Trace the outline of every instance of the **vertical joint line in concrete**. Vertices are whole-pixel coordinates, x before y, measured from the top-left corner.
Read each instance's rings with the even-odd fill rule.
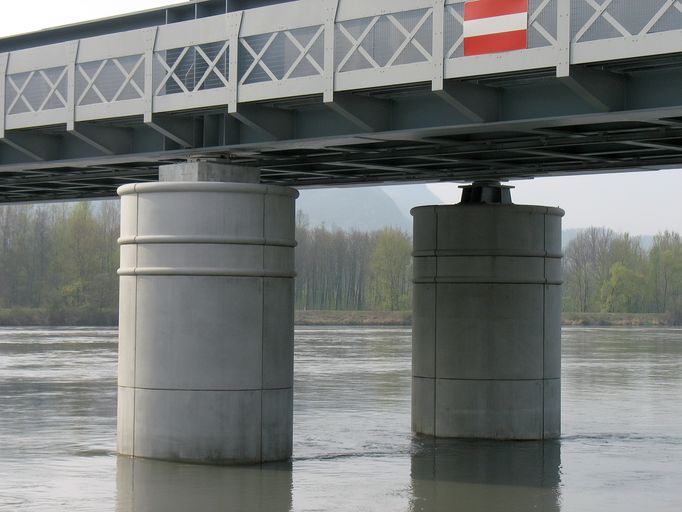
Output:
[[[133,352],[133,388],[132,443],[132,455],[135,456],[136,424],[136,407],[137,385],[136,377],[137,359],[138,318],[138,311],[137,307],[138,301],[138,285],[140,277],[134,275],[135,283],[134,327],[133,331],[134,343]],[[139,195],[135,194],[135,212],[136,216],[135,223],[135,236],[139,236]],[[135,267],[138,268],[139,264],[139,252],[137,244],[135,244]]]
[[[263,430],[264,426],[263,415],[263,396],[265,391],[264,380],[264,341],[265,305],[266,282],[266,278],[264,275],[261,279],[261,319],[260,323],[261,333],[261,375],[260,408],[260,450],[259,457],[261,462],[263,462]],[[262,219],[262,237],[266,241],[266,222],[267,200],[268,190],[262,196],[263,200]],[[266,260],[265,256],[267,244],[262,246],[262,269],[265,270],[265,266]]]
[[[438,309],[437,305],[438,299],[438,279],[435,279],[434,286],[434,314],[433,318],[434,346],[434,372],[433,387],[434,385],[433,396],[434,401],[433,408],[433,436],[437,436],[436,423],[437,399],[437,360],[438,334],[437,327]],[[435,220],[434,225],[435,232],[434,233],[436,254],[438,250],[438,210],[434,206],[434,216]],[[438,266],[439,258],[436,256],[435,273],[436,278],[438,277]]]
[[[543,259],[543,272],[544,282],[542,290],[543,292],[543,305],[542,310],[543,314],[542,319],[542,400],[542,419],[541,424],[542,426],[541,439],[545,440],[545,368],[546,362],[545,357],[546,341],[546,326],[547,304],[547,264],[547,256],[548,252],[547,241],[547,222],[548,210],[543,216],[543,245],[545,256]]]

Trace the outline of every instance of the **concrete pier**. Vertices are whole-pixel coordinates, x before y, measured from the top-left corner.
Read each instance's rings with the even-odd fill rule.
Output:
[[[462,204],[420,207],[412,210],[414,218],[414,282],[412,426],[414,432],[439,437],[510,439],[546,439],[560,436],[561,218],[565,212],[557,208],[513,205],[508,188],[495,183],[479,183],[464,189]]]
[[[121,236],[118,419],[118,450],[120,454],[167,460],[225,464],[258,462],[289,459],[292,449],[293,386],[293,335],[295,190],[259,184],[259,171],[204,162],[193,162],[160,168],[160,183],[125,185],[118,190],[122,203]]]

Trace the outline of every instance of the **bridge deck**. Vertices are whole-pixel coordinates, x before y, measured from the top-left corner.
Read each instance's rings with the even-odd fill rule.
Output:
[[[676,167],[682,162],[682,0],[529,0],[527,49],[497,54],[463,56],[464,0],[297,0],[233,12],[234,0],[210,0],[109,20],[0,40],[0,148],[0,202],[110,196],[121,183],[156,179],[157,165],[193,157],[225,158],[240,164],[260,167],[265,182],[302,186],[347,185],[363,182],[397,182],[507,178]]]

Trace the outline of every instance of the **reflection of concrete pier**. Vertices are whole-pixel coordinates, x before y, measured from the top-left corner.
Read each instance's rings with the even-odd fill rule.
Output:
[[[411,464],[412,490],[413,498],[410,511],[449,512],[456,509],[471,512],[526,512],[534,510],[545,512],[558,512],[560,508],[560,476],[561,450],[559,442],[511,442],[426,439],[415,443]]]
[[[268,464],[263,466],[235,467],[192,465],[174,463],[137,458],[119,457],[117,464],[117,485],[116,512],[214,512],[218,511],[261,512],[288,512],[291,508],[292,498],[291,491],[292,479],[291,466],[287,463]]]

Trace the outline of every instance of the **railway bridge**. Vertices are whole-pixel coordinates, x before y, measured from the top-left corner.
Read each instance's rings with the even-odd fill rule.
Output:
[[[449,181],[465,182],[461,204],[414,209],[413,431],[430,436],[543,439],[560,436],[561,209],[513,204],[507,181],[539,177],[676,168],[682,165],[682,0],[197,0],[152,10],[0,39],[0,203],[122,196],[118,448],[125,455],[199,462],[258,462],[290,458],[292,448],[294,223],[296,188]]]

